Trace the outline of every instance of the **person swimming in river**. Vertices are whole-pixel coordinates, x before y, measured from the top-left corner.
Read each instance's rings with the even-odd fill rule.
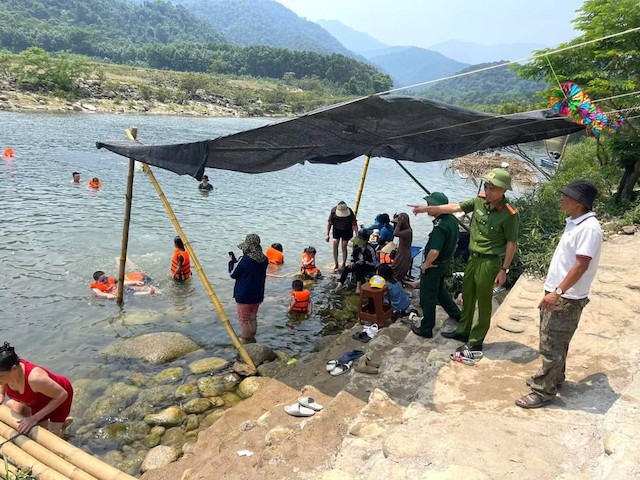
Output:
[[[79,172],[74,171],[73,173],[72,171],[72,179],[70,183],[74,185],[80,185],[81,183],[81,177]]]
[[[271,266],[276,265],[281,265],[284,263],[283,246],[279,243],[274,243],[270,245],[272,246],[267,247],[264,252],[268,259]]]
[[[301,267],[301,274],[306,277],[313,279],[317,279],[321,276],[321,272],[319,268],[317,268],[315,263],[316,249],[310,245],[309,247],[305,248],[301,257],[302,266]]]
[[[98,189],[102,188],[102,184],[101,180],[97,177],[93,177],[88,183],[88,187],[94,189]]]
[[[124,283],[125,289],[125,293],[130,293],[136,295],[148,295],[158,293],[154,286],[149,286],[152,280],[150,276],[144,272],[131,272],[126,274]],[[117,280],[113,277],[106,275],[104,271],[97,270],[93,275],[94,281],[88,286],[96,295],[105,298],[114,299],[117,295]]]
[[[207,175],[203,175],[201,183],[197,186],[200,191],[204,191],[206,192],[210,191],[214,188],[213,187],[209,182],[209,178]]]

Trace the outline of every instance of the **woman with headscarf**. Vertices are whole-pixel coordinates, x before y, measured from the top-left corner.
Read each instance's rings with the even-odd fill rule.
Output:
[[[257,311],[264,298],[264,293],[267,267],[269,262],[260,245],[260,237],[255,234],[249,234],[244,241],[237,246],[243,253],[230,275],[236,282],[234,286],[233,296],[237,304],[237,313],[241,331],[241,342],[246,343],[256,343],[255,335],[257,330]]]
[[[403,280],[411,270],[413,259],[411,253],[411,247],[413,236],[412,228],[411,228],[408,214],[402,213],[394,215],[393,223],[395,223],[394,234],[399,240],[392,266],[396,280],[402,282]]]

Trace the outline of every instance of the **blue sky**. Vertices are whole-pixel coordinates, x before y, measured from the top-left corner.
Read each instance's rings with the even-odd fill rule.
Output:
[[[389,45],[411,45],[426,47],[448,40],[455,39],[488,45],[503,43],[532,43],[548,46],[553,46],[577,36],[571,22],[576,16],[575,11],[583,5],[583,0],[397,0],[393,2],[385,0],[276,0],[300,16],[313,21],[321,19],[337,20],[354,29],[367,32],[375,38]]]

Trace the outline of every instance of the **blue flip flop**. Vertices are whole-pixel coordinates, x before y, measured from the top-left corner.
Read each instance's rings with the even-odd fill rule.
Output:
[[[337,360],[339,364],[346,364],[355,360],[356,360],[365,354],[365,352],[360,350],[352,350],[350,351],[349,351],[344,354]]]

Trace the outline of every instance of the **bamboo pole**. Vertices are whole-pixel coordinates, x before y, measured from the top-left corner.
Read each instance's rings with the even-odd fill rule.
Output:
[[[405,166],[401,164],[399,160],[394,160],[420,188],[428,194],[426,195],[431,195],[431,192],[408,170]],[[454,216],[459,225],[468,232],[471,230],[466,226],[461,220]],[[464,217],[468,218],[466,212]]]
[[[122,305],[123,301],[126,261],[128,247],[129,231],[132,203],[134,173],[135,167],[135,160],[130,157],[128,167],[128,173],[125,200],[125,210],[123,224],[123,229],[121,243],[121,252],[119,260],[118,280],[117,289],[117,303]],[[137,138],[137,127],[131,127],[129,130],[134,140]]]
[[[36,426],[31,429],[27,435],[49,451],[59,456],[99,480],[136,480],[134,477],[107,464],[78,448],[70,444],[61,438],[42,427]],[[18,424],[18,419],[23,418],[9,409],[6,405],[0,405],[0,421],[4,423],[12,428],[16,429]]]
[[[354,205],[354,215],[357,217],[360,202],[363,190],[370,161],[370,155],[367,155],[365,159],[362,172],[356,197]]]
[[[78,467],[57,456],[27,436],[23,435],[19,435],[13,441],[14,444],[32,457],[72,480],[97,480],[95,477],[83,471]],[[8,425],[0,421],[0,438],[8,439],[13,437],[19,432]]]
[[[239,340],[217,295],[211,285],[199,261],[195,252],[191,246],[170,204],[151,169],[148,165],[143,164],[143,170],[147,175],[165,208],[170,219],[177,233],[182,240],[186,250],[189,254],[190,258],[210,300],[217,312],[222,324],[232,341],[233,346],[238,350],[244,362],[251,368],[255,370],[255,365],[243,344]],[[128,129],[125,133],[130,140],[136,140]]]
[[[52,468],[41,462],[24,451],[17,446],[10,442],[6,442],[0,448],[0,452],[8,458],[21,470],[30,471],[30,475],[40,480],[69,480],[69,478],[56,471]],[[8,439],[0,435],[0,441],[4,442]]]

